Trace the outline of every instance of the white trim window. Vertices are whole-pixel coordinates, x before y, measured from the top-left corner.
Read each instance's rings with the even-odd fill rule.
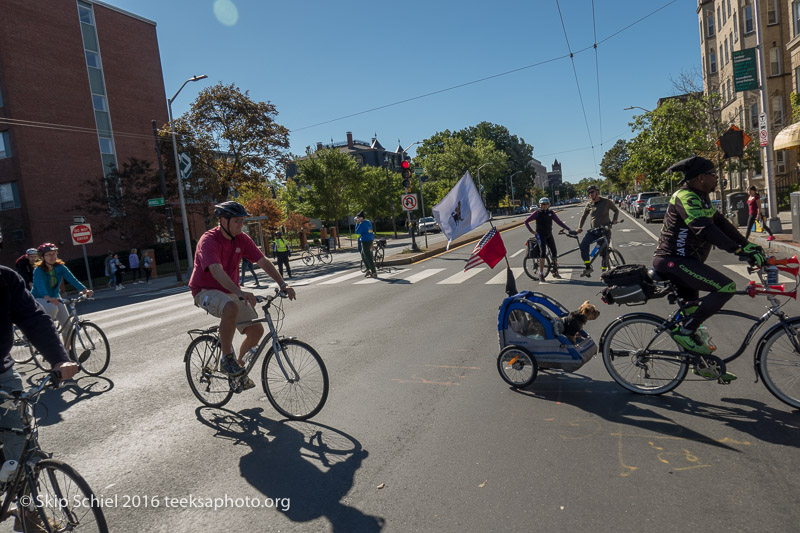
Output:
[[[6,210],[20,207],[19,195],[18,194],[16,182],[0,183],[0,210]]]
[[[729,45],[727,37],[724,42],[725,54],[725,64],[727,65],[729,62]]]
[[[717,67],[716,54],[714,50],[709,51],[709,72],[714,75],[717,71]]]
[[[706,11],[707,37],[712,37],[715,35],[715,31],[714,16],[713,11]]]
[[[754,32],[753,8],[752,4],[748,4],[744,6],[744,34],[749,34]]]
[[[797,37],[800,33],[800,0],[794,0],[791,5],[792,21],[793,37]]]
[[[778,0],[767,0],[767,25],[774,25],[779,23],[779,17]]]
[[[11,157],[10,143],[8,130],[0,132],[0,159],[3,159]]]
[[[733,28],[734,42],[738,42],[739,37],[738,32],[737,13],[735,11],[733,14]]]
[[[780,127],[784,126],[784,109],[783,98],[780,96],[775,96],[771,98],[772,118],[772,125],[775,127]]]
[[[759,104],[755,103],[750,106],[750,128],[754,130],[759,130],[759,110],[758,105]]]
[[[777,150],[773,153],[775,153],[776,167],[776,172],[780,174],[786,173],[786,159],[785,154],[786,154],[785,150]]]
[[[776,76],[781,74],[781,66],[780,49],[776,47],[770,49],[769,52],[770,76]]]

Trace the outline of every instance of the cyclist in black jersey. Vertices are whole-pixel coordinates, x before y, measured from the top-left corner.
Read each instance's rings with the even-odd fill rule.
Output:
[[[549,247],[552,258],[552,273],[554,278],[560,279],[561,277],[558,272],[557,258],[558,256],[555,242],[553,237],[552,230],[553,221],[568,231],[572,231],[560,219],[557,214],[549,209],[550,205],[550,201],[548,197],[544,197],[539,200],[539,208],[535,211],[525,220],[525,224],[528,230],[536,235],[540,252],[539,260],[540,280],[544,280],[544,266],[545,246]],[[530,222],[535,222],[535,232],[531,227]]]
[[[713,245],[725,251],[747,258],[759,266],[766,260],[763,250],[758,246],[747,241],[730,222],[717,211],[710,202],[709,193],[715,189],[718,179],[713,163],[704,157],[694,156],[677,163],[667,170],[671,172],[683,172],[684,176],[679,184],[684,186],[671,195],[653,265],[655,271],[663,277],[673,282],[682,298],[693,303],[688,319],[672,333],[673,339],[686,350],[701,355],[710,354],[712,350],[697,331],[704,321],[723,307],[735,293],[735,283],[728,277],[705,264],[707,258]],[[699,298],[699,291],[708,291],[709,295]],[[725,379],[736,379],[730,373]]]

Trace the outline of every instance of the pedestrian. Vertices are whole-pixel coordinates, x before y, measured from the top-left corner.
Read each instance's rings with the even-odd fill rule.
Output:
[[[366,277],[377,277],[377,271],[374,262],[372,251],[372,247],[374,239],[374,230],[371,222],[366,219],[366,215],[364,209],[356,215],[355,220],[356,224],[355,231],[359,236],[358,244],[358,248],[360,252],[366,268]]]
[[[767,231],[769,235],[766,240],[771,241],[775,239],[774,235],[766,223],[765,218],[761,209],[761,204],[760,197],[755,186],[750,186],[748,191],[750,196],[747,201],[748,205],[749,218],[748,219],[745,238],[749,238],[751,230],[754,225],[756,220],[760,221],[763,229]]]
[[[260,283],[252,262],[243,257],[241,267],[241,275],[240,286],[244,287],[246,278],[246,270],[249,270],[254,278],[255,282],[255,287],[260,288]]]
[[[288,278],[292,278],[291,269],[289,262],[289,257],[291,253],[290,247],[283,237],[281,232],[275,232],[275,239],[273,243],[273,254],[277,261],[279,271],[282,277],[283,273],[283,267],[285,264]]]
[[[104,274],[108,279],[107,285],[110,289],[114,284],[114,275],[111,268],[111,262],[114,255],[113,251],[109,250],[107,253],[107,256],[104,261]]]
[[[111,274],[113,275],[115,284],[115,290],[120,290],[124,288],[122,281],[122,274],[125,267],[118,258],[118,254],[114,253],[111,258],[110,265]]]
[[[15,266],[17,271],[26,283],[26,287],[30,290],[33,284],[33,272],[39,256],[36,248],[29,248],[24,255],[20,256],[16,261]]]
[[[128,261],[128,266],[131,272],[131,282],[135,284],[137,283],[141,283],[140,278],[141,276],[139,259],[137,253],[137,248],[132,248],[129,255]]]
[[[152,271],[152,261],[149,254],[143,250],[140,263],[145,275],[145,284],[150,284],[151,283],[150,279]]]

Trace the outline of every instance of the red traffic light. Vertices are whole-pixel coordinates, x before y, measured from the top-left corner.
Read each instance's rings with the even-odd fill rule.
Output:
[[[401,165],[402,169],[409,169],[410,167],[410,162],[406,160],[405,160],[401,162]]]

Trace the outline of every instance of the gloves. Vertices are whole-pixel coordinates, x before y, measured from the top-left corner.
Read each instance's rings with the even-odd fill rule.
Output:
[[[766,257],[762,247],[752,243],[748,243],[734,252],[741,257],[745,257],[757,266],[763,266],[766,262]]]

